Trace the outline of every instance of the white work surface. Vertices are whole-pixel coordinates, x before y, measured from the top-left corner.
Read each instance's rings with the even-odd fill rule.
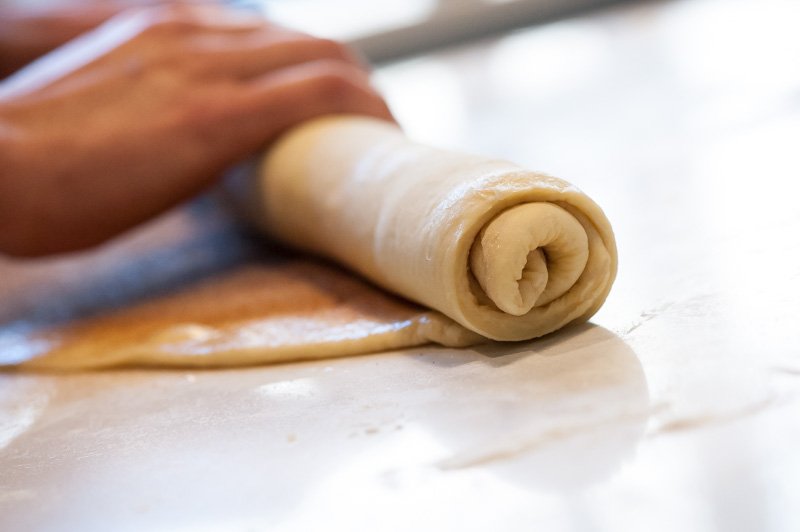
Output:
[[[68,375],[0,374],[0,531],[307,530],[784,531],[800,531],[800,71],[800,4],[795,1],[686,0],[621,7],[378,68],[376,76],[410,135],[427,142],[506,158],[576,183],[604,207],[617,233],[621,268],[607,304],[592,321],[536,341],[459,350],[430,347],[351,358],[223,371],[125,370]],[[180,211],[140,230],[140,243],[159,231],[177,240],[190,224]],[[90,256],[60,262],[62,269],[88,267]],[[34,272],[38,265],[5,264],[6,271]]]

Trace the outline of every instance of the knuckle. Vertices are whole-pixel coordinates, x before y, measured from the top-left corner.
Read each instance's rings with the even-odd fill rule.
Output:
[[[165,18],[154,21],[151,27],[154,32],[168,34],[182,33],[193,26],[190,21],[177,18]]]
[[[324,97],[335,98],[343,98],[357,90],[358,82],[358,75],[355,69],[347,65],[337,61],[325,60],[327,61],[320,61],[315,67],[315,72],[314,83],[318,92]]]
[[[190,7],[182,4],[167,4],[149,8],[143,11],[144,24],[140,33],[144,35],[167,35],[177,33],[182,33],[190,29],[195,28],[197,24],[196,17],[194,16]]]
[[[172,3],[161,4],[153,8],[155,15],[159,18],[165,21],[183,21],[191,19],[194,12],[192,5],[179,2],[170,2]]]
[[[176,114],[176,117],[179,122],[179,127],[191,127],[195,135],[207,127],[214,129],[214,125],[221,121],[220,119],[225,113],[228,107],[232,105],[223,94],[217,94],[210,93],[195,96],[187,99]]]
[[[315,43],[321,54],[327,57],[348,61],[354,60],[354,54],[348,47],[341,42],[329,39],[316,39]]]

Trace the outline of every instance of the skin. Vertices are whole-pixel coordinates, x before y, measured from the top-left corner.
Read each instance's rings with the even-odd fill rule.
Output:
[[[364,65],[342,44],[301,34],[269,24],[261,18],[215,7],[182,4],[124,12],[0,82],[0,252],[15,256],[30,257],[83,249],[101,243],[210,187],[227,168],[260,151],[290,126],[317,116],[334,113],[360,113],[391,120],[391,115],[381,96],[371,87]]]
[[[156,5],[165,1],[153,0],[51,0],[45,5],[19,0],[11,2],[0,0],[0,78],[4,78],[43,55],[81,34],[94,28],[125,9]]]

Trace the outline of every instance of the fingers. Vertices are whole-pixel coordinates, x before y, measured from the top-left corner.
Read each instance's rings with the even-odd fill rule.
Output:
[[[27,135],[32,149],[21,151],[18,175],[46,176],[46,180],[19,178],[16,183],[30,187],[35,200],[17,209],[28,212],[28,226],[16,230],[17,242],[44,242],[50,233],[59,237],[39,250],[19,248],[18,253],[52,252],[76,249],[98,243],[192,196],[216,180],[224,170],[264,149],[288,128],[320,115],[347,113],[368,115],[392,121],[392,115],[380,95],[370,86],[368,74],[352,52],[340,44],[299,34],[270,24],[258,17],[234,15],[210,6],[175,6],[141,11],[106,25],[55,53],[21,77],[20,120],[36,134]],[[62,156],[43,159],[37,154],[57,152]],[[82,125],[77,133],[73,125],[76,115]]]
[[[190,127],[197,132],[195,152],[205,150],[204,159],[209,160],[208,147],[212,139],[215,146],[214,160],[207,165],[210,179],[235,162],[256,154],[289,128],[309,119],[328,114],[362,114],[390,121],[394,119],[384,100],[370,85],[368,76],[363,70],[341,61],[324,60],[299,64],[276,71],[251,81],[227,102],[201,102],[203,109],[190,109],[186,119],[193,122]],[[190,154],[193,159],[198,155]]]
[[[365,70],[369,67],[351,49],[336,41],[314,38],[306,35],[290,32],[280,32],[268,29],[245,35],[234,36],[206,35],[193,39],[191,49],[196,58],[193,63],[198,74],[205,77],[223,77],[244,80],[261,76],[272,71],[306,62],[325,60],[338,61]]]
[[[154,59],[179,54],[178,60],[173,59],[172,63],[181,65],[192,74],[206,79],[223,78],[244,80],[263,75],[274,70],[305,62],[324,60],[337,60],[365,69],[369,67],[353,50],[336,41],[317,38],[272,24],[257,15],[207,4],[188,4],[183,3],[147,9],[133,13],[134,19],[126,23],[139,28],[135,32],[139,39],[153,41],[157,46],[149,46]]]
[[[270,120],[273,132],[268,142],[284,130],[298,123],[320,115],[345,113],[364,114],[387,120],[393,120],[391,113],[383,99],[370,84],[368,74],[359,68],[339,61],[323,60],[296,65],[267,75],[251,83],[249,89],[250,95],[248,103],[252,106],[254,114],[262,120]]]
[[[197,2],[174,2],[129,10],[124,11],[115,19],[115,23],[121,19],[127,23],[138,27],[141,34],[158,34],[177,35],[184,33],[202,31],[210,31],[247,32],[262,28],[267,24],[264,18],[257,13],[225,7],[212,2],[201,1]]]

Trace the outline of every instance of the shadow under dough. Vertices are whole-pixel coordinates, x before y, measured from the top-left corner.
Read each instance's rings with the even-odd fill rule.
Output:
[[[580,324],[530,342],[487,344],[464,350],[434,349],[413,358],[438,369],[437,380],[447,380],[448,393],[435,408],[426,409],[420,422],[451,449],[451,455],[435,465],[445,472],[483,467],[513,483],[545,491],[570,492],[608,479],[633,455],[651,411],[647,382],[640,362],[628,344],[607,329],[591,324]]]

